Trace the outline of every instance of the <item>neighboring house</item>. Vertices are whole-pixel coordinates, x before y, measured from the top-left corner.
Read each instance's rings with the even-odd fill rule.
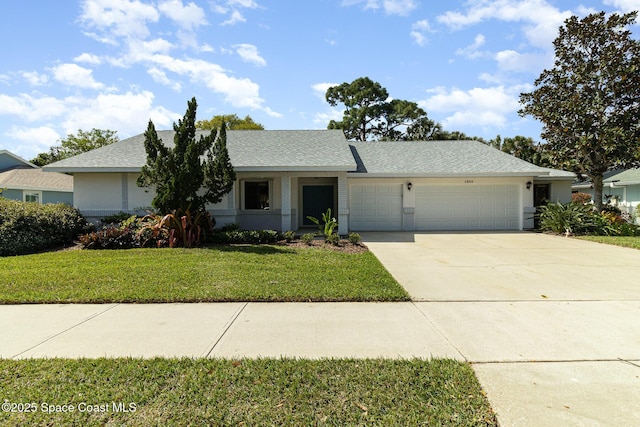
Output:
[[[615,170],[605,173],[603,178],[603,202],[608,202],[633,215],[640,204],[640,168],[636,168],[626,170]],[[588,193],[593,197],[594,190],[590,181],[575,182],[572,186],[573,191]]]
[[[46,173],[35,165],[6,150],[0,150],[0,184],[1,196],[10,199],[40,203],[65,203],[73,205],[73,177],[60,173]]]
[[[533,227],[534,194],[547,200],[566,202],[570,200],[574,174],[536,166],[476,141],[380,142],[348,142],[340,130],[294,130],[290,131],[227,131],[227,148],[238,178],[233,189],[220,203],[208,207],[218,224],[235,223],[246,229],[294,230],[313,225],[306,216],[318,217],[330,207],[339,223],[339,232],[379,230],[519,230]],[[139,213],[151,204],[153,193],[137,186],[136,181],[146,160],[143,134],[46,166],[45,170],[74,174],[75,204],[86,217],[95,219],[121,211]],[[173,143],[174,131],[159,131],[158,136],[170,147]]]

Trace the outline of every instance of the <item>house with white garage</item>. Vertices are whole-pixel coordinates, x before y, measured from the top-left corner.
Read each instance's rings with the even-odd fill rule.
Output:
[[[519,230],[533,228],[534,194],[541,200],[568,202],[571,197],[571,183],[575,177],[573,173],[538,167],[477,141],[347,142],[341,130],[227,131],[227,146],[237,177],[233,190],[219,203],[208,207],[218,224],[235,223],[246,229],[295,230],[313,225],[306,216],[318,217],[330,207],[339,223],[339,232],[382,230],[389,231],[453,230]],[[138,135],[44,167],[48,171],[70,174],[74,176],[74,205],[87,217],[96,219],[119,212],[142,213],[150,206],[153,195],[148,189],[138,187],[136,181],[146,160],[143,135]],[[173,130],[157,132],[167,146],[173,146]]]
[[[0,196],[9,199],[38,203],[62,203],[73,204],[73,177],[62,173],[45,173],[37,166],[6,150],[0,150]]]
[[[603,176],[603,202],[611,204],[630,214],[635,214],[637,209],[640,204],[640,168],[633,168],[631,169],[621,169],[608,171]],[[593,198],[594,192],[593,186],[590,180],[573,182],[572,188],[574,192],[584,192],[588,194]]]

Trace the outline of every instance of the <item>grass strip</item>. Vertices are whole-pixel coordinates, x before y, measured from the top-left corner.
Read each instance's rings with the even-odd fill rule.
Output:
[[[578,239],[619,246],[632,248],[636,249],[640,249],[640,237],[626,236],[576,236]]]
[[[497,426],[495,417],[482,390],[469,365],[451,360],[326,359],[322,360],[276,359],[159,359],[46,359],[0,360],[0,394],[5,404],[0,415],[0,424],[9,426],[36,425],[58,426],[67,425],[120,425],[143,426],[168,425],[277,425],[290,426],[313,425],[364,425]],[[18,411],[18,403],[29,404],[30,412]],[[16,412],[5,410],[8,404],[15,403]],[[61,412],[64,406],[74,412]]]
[[[195,249],[145,249],[48,252],[40,254],[0,258],[0,303],[8,304],[31,303],[101,303],[124,302],[147,303],[175,302],[284,301],[409,301],[409,296],[371,253],[348,254],[322,249],[304,249],[262,245],[258,246],[249,245]]]

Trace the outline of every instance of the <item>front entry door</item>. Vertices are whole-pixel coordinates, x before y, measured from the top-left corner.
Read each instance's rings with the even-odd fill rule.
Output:
[[[312,216],[322,221],[322,214],[324,213],[330,208],[332,212],[332,217],[336,217],[334,202],[334,185],[304,185],[302,188],[302,207],[303,219],[302,224],[305,226],[314,226],[315,224],[306,217]]]

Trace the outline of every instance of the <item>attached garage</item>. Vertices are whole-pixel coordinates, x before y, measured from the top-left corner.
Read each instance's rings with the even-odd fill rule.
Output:
[[[443,230],[516,230],[521,228],[520,221],[522,208],[520,206],[520,186],[513,184],[503,185],[418,185],[414,187],[415,195],[415,229],[420,231]]]
[[[402,184],[376,184],[350,185],[350,230],[357,231],[399,231],[403,229],[402,218],[403,209]]]

